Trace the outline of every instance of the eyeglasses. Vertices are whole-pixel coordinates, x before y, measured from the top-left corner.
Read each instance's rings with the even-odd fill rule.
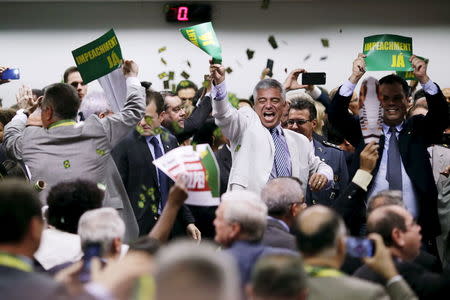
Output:
[[[308,122],[310,122],[310,120],[296,119],[297,120],[291,119],[287,121],[288,125],[292,125],[296,124],[298,126],[305,124]]]

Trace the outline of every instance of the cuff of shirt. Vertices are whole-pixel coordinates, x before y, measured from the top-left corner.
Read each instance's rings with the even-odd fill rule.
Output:
[[[371,181],[373,177],[370,173],[364,170],[360,169],[359,168],[351,181],[361,187],[364,191],[367,191],[367,188]]]
[[[313,90],[312,91],[306,90],[307,95],[308,94],[315,100],[320,97],[320,96],[322,92],[317,86],[314,86]]]
[[[24,113],[24,109],[19,109],[16,113],[16,114],[13,118],[13,120],[19,120],[23,122],[24,123],[26,123],[28,118],[28,116]]]
[[[354,84],[348,80],[346,81],[345,81],[339,90],[339,94],[344,97],[347,97],[352,95],[354,90],[356,86],[356,84]]]
[[[100,300],[114,300],[115,298],[106,288],[101,285],[100,284],[91,282],[91,283],[86,284],[84,288],[85,288],[86,292],[93,296],[94,296],[95,299]]]
[[[134,85],[141,86],[141,84],[138,78],[136,77],[128,77],[126,80],[126,84],[129,85]]]
[[[386,283],[386,286],[389,286],[396,282],[401,281],[403,279],[401,275],[397,275],[393,277]]]
[[[223,82],[217,85],[213,85],[210,94],[212,99],[215,100],[220,101],[226,98],[227,94],[226,85],[224,80]]]
[[[430,95],[436,95],[438,92],[438,88],[436,84],[433,81],[429,80],[429,81],[422,85],[423,90]]]

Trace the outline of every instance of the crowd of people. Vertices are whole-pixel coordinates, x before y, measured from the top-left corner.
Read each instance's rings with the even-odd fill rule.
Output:
[[[226,72],[222,65],[210,63],[208,81],[199,89],[195,83],[183,79],[173,91],[154,91],[149,82],[138,81],[139,67],[133,60],[123,60],[122,67],[127,89],[127,98],[121,110],[114,112],[104,92],[89,92],[77,67],[68,67],[63,74],[63,82],[51,84],[41,89],[19,88],[15,106],[0,109],[0,220],[0,299],[178,299],[195,300],[382,299],[447,299],[450,289],[450,152],[448,148],[450,88],[440,88],[428,75],[426,62],[413,55],[410,60],[416,81],[408,81],[395,74],[364,80],[359,93],[354,90],[366,72],[364,55],[360,54],[353,62],[351,76],[330,92],[320,86],[299,84],[298,77],[307,70],[294,68],[283,83],[269,77],[266,69],[248,98],[233,102],[228,99]],[[151,162],[178,147],[206,143],[213,149],[220,171],[220,204],[213,206],[188,205],[187,174],[182,174],[174,181]],[[371,90],[380,103],[380,137],[368,142],[364,131],[365,105]],[[7,68],[0,66],[0,77]]]

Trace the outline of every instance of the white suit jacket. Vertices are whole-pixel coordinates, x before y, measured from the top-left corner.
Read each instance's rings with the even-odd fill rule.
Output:
[[[221,101],[213,100],[213,114],[216,123],[221,129],[223,134],[228,137],[231,143],[232,165],[229,178],[228,186],[228,190],[235,189],[247,189],[259,193],[269,179],[274,160],[275,148],[272,137],[268,129],[264,127],[255,111],[249,107],[244,107],[237,110],[225,99]],[[307,138],[302,135],[292,131],[283,129],[290,155],[292,167],[292,176],[299,178],[302,183],[303,192],[306,193],[306,189],[309,177],[316,172],[321,173],[326,172],[333,175],[332,168],[315,156],[312,148]]]

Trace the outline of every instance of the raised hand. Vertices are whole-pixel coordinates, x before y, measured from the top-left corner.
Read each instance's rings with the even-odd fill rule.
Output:
[[[304,89],[310,89],[310,86],[306,85],[299,84],[298,82],[298,78],[301,73],[306,73],[308,72],[304,69],[297,68],[290,72],[285,81],[283,85],[283,86],[286,91],[300,89],[306,88]]]
[[[354,84],[356,84],[363,75],[365,74],[366,70],[366,65],[364,59],[366,56],[365,54],[359,53],[357,58],[353,61],[352,74],[349,78],[349,81],[353,83]]]
[[[411,63],[414,70],[414,74],[421,84],[423,84],[427,83],[430,79],[427,74],[427,63],[421,59],[414,55],[412,55],[409,59]]]
[[[138,76],[139,68],[137,64],[132,60],[124,60],[122,67],[123,73],[124,74],[126,78],[131,77],[136,77]]]
[[[222,65],[218,64],[214,64],[213,65],[212,60],[210,60],[210,76],[212,80],[214,85],[217,85],[221,83],[225,80],[225,69]]]

